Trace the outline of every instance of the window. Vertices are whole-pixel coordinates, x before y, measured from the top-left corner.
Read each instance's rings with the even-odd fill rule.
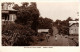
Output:
[[[2,14],[2,20],[6,21],[9,20],[9,15],[7,14]]]

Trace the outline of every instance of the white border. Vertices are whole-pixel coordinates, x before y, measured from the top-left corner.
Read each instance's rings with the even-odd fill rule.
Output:
[[[80,46],[77,47],[73,46],[53,46],[53,48],[43,48],[41,45],[41,48],[24,48],[24,46],[18,47],[19,46],[14,47],[16,46],[1,46],[1,44],[0,45],[0,52],[80,52]],[[35,0],[37,2],[79,2],[79,0],[48,0],[50,1],[46,0]],[[1,12],[1,2],[26,2],[24,1],[32,2],[30,1],[34,2],[34,0],[4,0],[0,0],[0,11]],[[1,28],[2,30],[1,25],[1,18],[0,19],[0,38],[1,38]],[[80,3],[79,5],[79,10],[80,8]],[[0,18],[1,16],[1,14],[2,13],[0,13]],[[1,39],[0,39],[0,43],[1,43]],[[80,44],[80,43],[79,41],[79,46]],[[80,12],[80,10],[78,11]],[[80,13],[78,14],[80,15]],[[80,40],[80,38],[78,39]],[[79,24],[79,26],[80,26],[80,25]],[[80,29],[80,28],[79,27],[79,29]],[[80,32],[79,33],[80,35]],[[80,36],[79,35],[79,37],[80,37]],[[34,46],[33,45],[33,47],[34,47]],[[38,45],[38,47],[39,47],[39,46]]]

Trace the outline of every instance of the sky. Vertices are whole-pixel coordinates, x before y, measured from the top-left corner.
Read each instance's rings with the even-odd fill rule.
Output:
[[[77,12],[79,12],[79,6],[77,5],[80,5],[76,2],[45,2],[41,3],[43,2],[39,3],[41,2],[37,3],[37,7],[39,10],[42,17],[47,17],[53,20],[54,22],[56,19],[65,20],[69,17],[72,17],[72,19],[78,18],[78,16]]]
[[[78,16],[77,12],[79,12],[79,3],[77,2],[36,2],[37,4],[37,8],[39,9],[40,15],[41,16],[44,18],[46,17],[52,19],[54,21],[58,19],[61,20],[65,20],[69,17],[72,17],[72,19],[78,18]],[[19,5],[21,4],[19,3],[18,3]]]

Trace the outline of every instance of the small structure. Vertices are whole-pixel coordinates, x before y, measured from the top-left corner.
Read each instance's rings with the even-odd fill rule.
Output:
[[[13,8],[14,4],[12,3],[3,3],[2,8],[2,12],[1,10],[2,14],[2,23],[4,24],[6,22],[14,22],[16,20],[16,16],[17,10],[14,10]]]
[[[48,33],[49,31],[49,29],[38,29],[38,33]]]
[[[38,36],[46,36],[46,34],[49,34],[49,29],[38,29]]]
[[[49,29],[38,29],[38,35],[42,40],[47,39],[47,41],[49,40],[45,37],[51,36],[49,34]]]
[[[72,35],[78,35],[79,33],[79,29],[78,31],[79,27],[79,23],[75,21],[75,22],[70,24],[69,30],[69,34]]]

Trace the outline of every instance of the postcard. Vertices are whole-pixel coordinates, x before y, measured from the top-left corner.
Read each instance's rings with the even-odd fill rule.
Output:
[[[79,45],[79,13],[80,15],[79,6],[80,6],[79,1],[61,1],[63,2],[57,1],[51,1],[53,2],[49,1],[50,2],[46,1],[19,1],[19,2],[15,0],[16,1],[6,1],[8,0],[4,1],[4,0],[0,2],[1,6],[1,22],[0,20],[1,24],[0,22],[1,28],[1,33],[0,37],[1,39],[0,52],[16,52],[18,51],[23,52],[21,51],[26,52],[32,52],[33,49],[33,51],[38,52],[36,51],[42,52],[46,52],[44,51],[48,52],[50,51],[53,52],[63,52],[65,51],[78,52],[80,51],[79,48],[80,48]],[[30,50],[31,48],[32,50]]]

